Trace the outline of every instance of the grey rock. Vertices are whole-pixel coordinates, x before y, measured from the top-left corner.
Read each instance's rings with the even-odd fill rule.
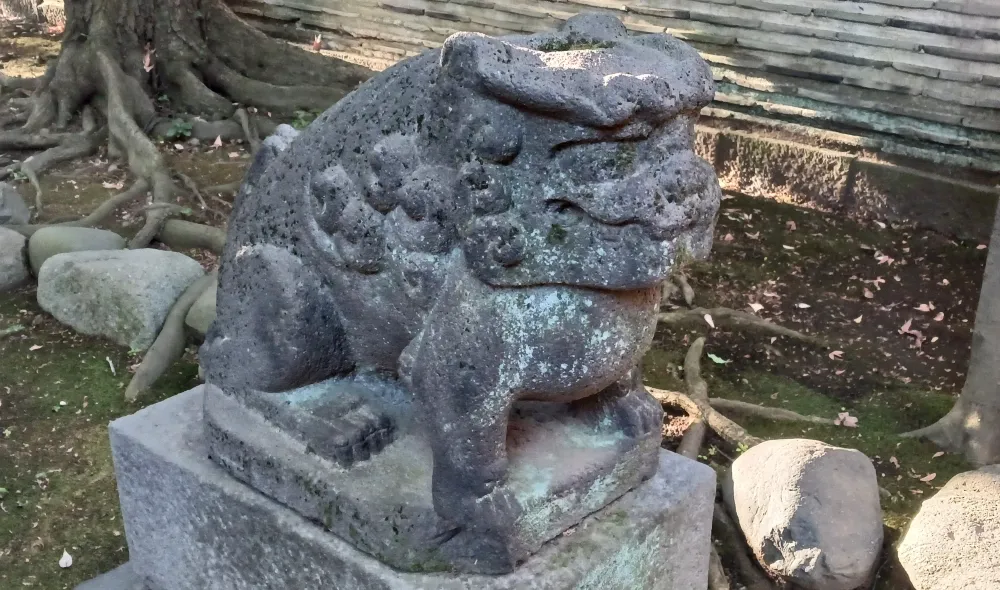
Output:
[[[463,32],[450,37],[441,48],[404,61],[373,78],[319,117],[302,134],[283,126],[262,146],[248,171],[231,219],[220,271],[218,315],[200,352],[207,380],[247,412],[217,412],[208,420],[216,433],[241,432],[240,444],[289,436],[301,449],[273,459],[279,474],[295,473],[296,455],[311,453],[346,470],[413,436],[427,444],[434,465],[430,491],[435,514],[403,541],[412,545],[433,529],[451,542],[442,559],[448,568],[491,573],[509,572],[538,546],[522,524],[530,512],[512,487],[507,425],[512,409],[528,402],[560,402],[553,423],[609,424],[617,457],[592,469],[566,460],[554,478],[581,484],[578,489],[541,487],[574,508],[547,513],[539,527],[550,538],[573,524],[595,479],[609,478],[605,503],[654,474],[663,410],[642,387],[638,363],[654,335],[660,287],[680,253],[708,254],[721,194],[713,169],[693,153],[695,113],[713,98],[711,70],[692,48],[667,35],[629,36],[621,22],[608,15],[582,15],[569,19],[559,32],[497,38]],[[220,438],[212,438],[213,455],[235,475],[290,506],[316,505],[301,485],[272,486],[240,471],[251,455],[227,455]],[[366,375],[365,392],[301,399],[303,388],[333,379],[347,381]],[[412,410],[400,408],[403,398],[415,400]]]
[[[898,557],[915,590],[992,590],[1000,587],[1000,468],[1000,464],[956,475],[932,497],[925,500],[898,547]]]
[[[208,331],[216,316],[217,283],[213,283],[204,292],[191,307],[186,317],[185,322],[186,326],[199,336],[204,337]]]
[[[112,423],[110,437],[132,571],[156,590],[336,589],[341,590],[705,590],[716,475],[709,467],[661,450],[657,475],[545,546],[511,574],[496,576],[447,573],[410,573],[397,571],[233,478],[210,459],[202,414],[202,386],[168,399]]]
[[[174,302],[187,287],[204,274],[201,265],[193,259],[179,253],[150,249],[137,250],[76,252],[58,254],[46,260],[39,273],[37,297],[40,306],[61,322],[85,334],[105,336],[118,343],[136,350],[144,350],[152,344]]]
[[[736,458],[724,486],[725,499],[758,560],[771,573],[806,590],[854,590],[869,581],[877,565],[883,542],[883,527],[877,478],[872,462],[859,451],[835,447],[816,441],[799,439],[765,441]]]
[[[28,254],[33,272],[37,275],[45,261],[55,255],[68,252],[115,250],[119,250],[125,247],[126,243],[125,239],[111,231],[93,228],[73,227],[47,227],[34,232],[29,241]]]
[[[21,285],[30,278],[27,262],[26,251],[26,239],[19,233],[12,230],[0,227],[0,292],[11,290]]]
[[[147,587],[140,577],[133,570],[131,563],[126,563],[112,571],[101,575],[93,579],[76,586],[75,590],[146,590]]]
[[[0,225],[19,225],[28,224],[31,217],[31,213],[17,189],[11,184],[4,182],[0,182]]]

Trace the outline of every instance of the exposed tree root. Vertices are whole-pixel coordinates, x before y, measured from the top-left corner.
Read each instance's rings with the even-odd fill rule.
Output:
[[[202,294],[217,278],[217,272],[213,271],[197,280],[185,290],[172,307],[157,338],[147,352],[126,389],[125,395],[126,401],[134,401],[151,387],[168,368],[183,354],[186,340],[184,325],[186,317],[192,306]]]
[[[685,381],[687,386],[689,398],[699,404],[708,404],[708,391],[707,384],[701,375],[700,358],[703,352],[705,341],[703,336],[694,341],[686,354],[684,364]],[[701,447],[707,430],[707,426],[704,419],[696,419],[687,429],[677,450],[677,454],[693,459],[697,459]]]
[[[745,538],[739,527],[729,516],[724,506],[717,503],[714,510],[712,534],[724,544],[725,552],[736,564],[737,574],[745,586],[747,590],[776,590],[776,584],[766,577],[754,560],[750,558]]]
[[[677,273],[671,276],[671,280],[680,290],[686,305],[690,308],[694,306],[694,301],[695,293],[693,289],[690,285],[684,273]]]
[[[214,227],[186,221],[173,219],[166,222],[156,238],[173,249],[184,249],[203,248],[221,256],[226,240],[226,234],[224,230]]]
[[[660,313],[658,318],[660,323],[673,327],[700,327],[706,325],[705,315],[710,315],[715,326],[756,333],[766,336],[786,337],[819,348],[829,348],[829,344],[823,339],[805,334],[770,322],[748,313],[727,308],[713,308],[709,309],[697,307],[691,309]]]
[[[11,229],[25,236],[29,237],[39,230],[46,227],[94,227],[101,224],[119,208],[143,196],[148,192],[149,187],[145,180],[139,180],[126,191],[112,197],[105,201],[85,217],[77,220],[45,224],[23,225],[9,225],[4,227]]]
[[[646,387],[650,394],[661,403],[677,407],[686,412],[694,418],[705,421],[709,428],[729,443],[735,447],[742,445],[749,447],[759,444],[763,440],[751,435],[742,427],[712,408],[706,400],[694,400],[682,393]]]
[[[708,590],[731,590],[731,586],[722,564],[721,559],[715,547],[713,546],[710,553],[708,585]]]
[[[181,180],[185,187],[196,197],[202,210],[208,210],[209,208],[203,197],[201,192],[198,187],[196,182],[193,179],[186,175],[178,172],[177,175]]]
[[[0,330],[0,340],[9,336],[22,332],[26,330],[25,326],[18,324],[16,324]]]
[[[240,124],[246,139],[250,147],[251,156],[255,155],[261,145],[261,139],[255,123],[243,108],[236,110],[235,117]]]
[[[235,182],[211,186],[204,189],[205,193],[228,194],[235,194],[239,189],[241,185],[241,181],[237,181]]]
[[[804,415],[788,410],[763,406],[739,401],[717,398],[709,398],[709,404],[712,408],[724,412],[730,412],[767,419],[775,421],[796,422],[830,425],[834,425],[834,420],[815,416]]]
[[[28,179],[35,190],[35,216],[42,212],[43,204],[42,200],[43,190],[37,176],[44,171],[60,163],[91,155],[97,151],[104,140],[104,129],[88,133],[76,134],[65,139],[57,145],[28,158],[21,163],[20,170]]]

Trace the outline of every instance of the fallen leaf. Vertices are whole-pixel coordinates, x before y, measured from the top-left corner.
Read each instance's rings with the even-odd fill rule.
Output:
[[[908,319],[901,327],[898,331],[898,333],[903,334],[907,334],[911,333],[912,319]]]
[[[944,279],[941,281],[941,285],[946,286],[950,285],[950,281],[948,279]]]
[[[749,306],[752,310],[754,313],[758,313],[764,309],[764,306],[758,303],[750,303]]]
[[[146,73],[150,72],[154,69],[153,56],[155,49],[153,49],[147,44],[145,48],[145,53],[143,59],[143,68]]]
[[[751,239],[755,240],[759,239],[760,235],[760,232],[751,233],[747,232],[744,233]]]
[[[831,352],[828,355],[831,360],[841,360],[842,354],[843,356],[843,351],[836,350]]]
[[[874,223],[880,227],[882,229],[886,229],[886,224],[880,221],[876,220],[874,220]]]
[[[103,182],[102,185],[104,188],[111,189],[122,189],[124,186],[124,181],[113,182]]]
[[[859,316],[853,320],[855,322],[853,323],[859,324],[862,322],[863,316]]]
[[[927,483],[935,479],[936,477],[936,473],[931,473],[920,479],[920,481]]]
[[[794,221],[790,220],[786,222],[786,228],[790,231],[794,231],[798,228],[797,227]]]
[[[782,247],[787,250],[791,250],[794,251],[795,249],[795,247],[787,245],[783,245]]]
[[[241,155],[237,152],[230,152],[229,154],[228,152],[228,157],[233,159],[241,157],[239,156]]]
[[[222,147],[223,143],[220,134],[215,140],[212,145],[213,148],[217,148]]]
[[[71,567],[73,563],[73,558],[68,552],[64,550],[62,555],[58,563],[61,568],[65,569]]]
[[[116,370],[110,358],[106,356],[106,360],[109,366],[113,376],[116,376]]]
[[[981,244],[977,246],[977,250],[982,250],[987,249],[988,246],[984,244]]]
[[[834,422],[835,425],[839,425],[851,428],[855,428],[858,427],[858,418],[850,415],[849,412],[842,412],[838,414],[838,418]]]
[[[874,293],[866,287],[866,288],[863,289],[863,294],[865,298],[870,299],[874,298]]]
[[[942,456],[946,453],[938,451],[940,452],[936,452],[932,457],[933,458],[937,458]]]
[[[944,320],[945,315],[943,312],[939,312],[934,318],[934,322],[935,321],[939,322]]]
[[[34,345],[29,348],[29,351],[35,351],[40,349],[44,347],[40,345]]]
[[[922,304],[915,308],[916,310],[923,312],[927,312],[931,311],[931,309],[928,304]]]
[[[794,305],[798,308],[803,309],[808,309],[812,306],[811,305],[804,303],[797,303]]]
[[[715,329],[715,325],[712,317],[710,314],[706,314],[705,313],[704,318],[706,322],[711,328]]]
[[[317,34],[313,40],[312,45],[312,49],[319,52],[322,47],[322,34]]]
[[[720,357],[711,353],[708,353],[708,358],[717,364],[727,364],[731,362],[731,360],[727,360]]]
[[[898,460],[895,456],[891,456],[893,457],[890,457],[889,462],[895,466],[896,468],[900,468],[900,464]]]
[[[179,143],[176,143],[172,145],[176,150],[180,151],[184,150],[184,145]]]

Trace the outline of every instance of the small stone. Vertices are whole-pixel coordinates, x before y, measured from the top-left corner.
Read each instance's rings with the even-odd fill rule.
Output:
[[[834,447],[821,442],[801,439],[767,441],[752,448],[735,460],[724,487],[725,502],[736,518],[754,554],[765,569],[778,578],[807,590],[853,590],[869,582],[877,564],[883,541],[883,527],[877,476],[871,461],[857,450]]]
[[[26,239],[19,233],[12,230],[0,227],[0,292],[8,291],[19,286],[29,279],[30,275],[28,270],[27,259],[25,253]]]
[[[28,256],[32,270],[37,275],[44,262],[55,255],[68,252],[92,251],[101,250],[119,250],[125,247],[126,243],[125,239],[111,231],[93,228],[52,226],[40,229],[31,236],[28,246]]]
[[[29,223],[31,215],[30,211],[24,201],[17,189],[13,185],[4,182],[0,182],[0,224],[5,225],[21,225]]]
[[[983,590],[1000,588],[1000,553],[997,549],[1000,544],[1000,466],[995,465],[955,476],[935,495],[924,502],[911,524],[898,548],[899,560],[916,590]]]
[[[37,298],[40,306],[61,322],[84,334],[104,336],[133,350],[144,350],[152,344],[174,302],[190,284],[203,275],[203,269],[197,261],[178,253],[152,249],[76,252],[58,254],[48,259],[39,271]]]

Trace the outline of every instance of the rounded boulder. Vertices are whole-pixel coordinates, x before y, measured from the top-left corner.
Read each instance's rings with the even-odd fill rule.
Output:
[[[135,350],[145,350],[152,344],[173,304],[188,286],[205,273],[198,262],[182,254],[152,249],[113,251],[71,252],[56,255],[46,260],[39,273],[37,296],[39,305],[61,322],[84,334],[103,336]]]
[[[915,590],[995,590],[1000,588],[1000,464],[956,475],[936,494],[924,502],[898,547],[898,557]]]
[[[125,239],[111,231],[93,228],[58,226],[53,226],[40,229],[31,236],[28,245],[28,255],[32,270],[37,276],[45,261],[55,255],[70,252],[117,250],[123,249],[126,244]]]
[[[740,526],[749,545],[764,569],[776,577],[806,590],[854,590],[870,580],[878,563],[883,541],[883,526],[877,477],[871,461],[860,451],[836,447],[817,441],[798,439],[765,441],[743,453],[733,464],[724,486],[726,503]]]

